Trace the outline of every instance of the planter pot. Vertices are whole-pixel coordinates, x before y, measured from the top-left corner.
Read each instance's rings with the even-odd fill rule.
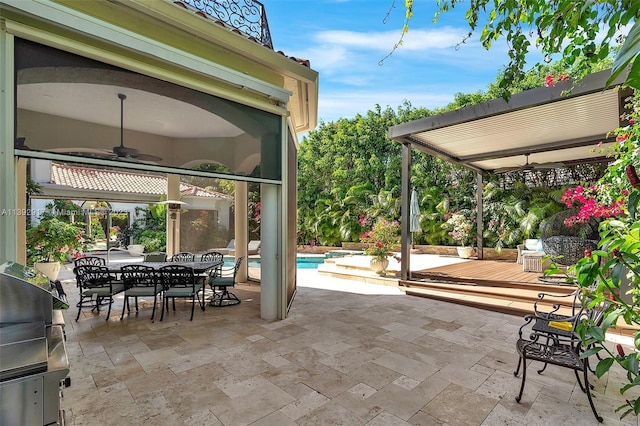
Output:
[[[34,268],[41,272],[51,280],[56,281],[58,277],[60,269],[60,264],[57,260],[53,262],[37,262],[34,264]]]
[[[144,251],[144,245],[136,244],[130,244],[128,247],[129,254],[132,256],[142,256]]]
[[[388,259],[382,259],[372,258],[370,261],[370,267],[376,274],[380,275],[384,275],[389,263]]]
[[[473,247],[457,247],[457,252],[459,257],[463,259],[467,259],[471,257],[473,255],[474,249]]]

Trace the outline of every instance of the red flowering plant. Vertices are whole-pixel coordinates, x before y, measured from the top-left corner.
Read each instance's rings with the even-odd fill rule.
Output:
[[[400,224],[396,221],[390,221],[383,218],[379,217],[374,223],[370,231],[364,233],[361,238],[361,242],[369,244],[363,253],[379,260],[387,259],[390,255],[400,262],[400,258],[391,251],[394,245],[400,244]]]
[[[27,263],[30,265],[37,262],[49,262],[54,261],[63,262],[67,259],[67,255],[76,258],[80,257],[86,248],[86,244],[83,233],[82,228],[78,225],[67,222],[55,217],[50,217],[40,221],[37,225],[27,230],[26,235]]]
[[[638,211],[640,200],[640,183],[635,168],[640,159],[640,128],[637,123],[640,111],[640,98],[637,94],[631,105],[632,113],[626,118],[627,124],[615,130],[617,139],[610,151],[614,159],[594,190],[571,191],[567,198],[579,201],[584,209],[575,220],[581,220],[585,217],[598,215],[603,219],[599,225],[600,237],[597,251],[585,251],[585,256],[569,269],[568,276],[573,276],[583,291],[582,303],[590,308],[605,306],[604,316],[601,324],[597,324],[592,320],[585,320],[577,329],[588,349],[580,356],[585,359],[597,353],[600,359],[595,370],[597,377],[601,377],[616,364],[626,371],[626,382],[621,383],[620,392],[624,394],[635,387],[635,397],[629,396],[626,403],[616,409],[622,417],[640,413],[640,398],[637,391],[640,384],[640,218]],[[636,330],[633,336],[633,347],[626,351],[621,344],[613,346],[606,342],[607,331],[616,327],[621,320]]]

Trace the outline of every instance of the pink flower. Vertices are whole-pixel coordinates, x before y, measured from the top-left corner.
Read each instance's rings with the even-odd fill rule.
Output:
[[[547,87],[554,86],[555,84],[554,78],[552,74],[550,74],[545,77],[545,81],[544,83],[545,87]]]

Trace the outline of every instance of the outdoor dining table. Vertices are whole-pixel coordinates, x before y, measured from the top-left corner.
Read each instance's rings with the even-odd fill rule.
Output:
[[[114,264],[107,267],[110,274],[113,274],[115,280],[121,281],[122,267],[132,265],[143,265],[153,267],[157,272],[161,267],[169,265],[179,265],[188,267],[193,269],[194,275],[200,279],[206,280],[206,274],[209,270],[222,267],[224,263],[223,261],[201,261],[179,262],[170,262],[167,261],[163,262],[133,262],[123,263],[116,265]],[[205,286],[203,285],[202,289],[205,293]]]
[[[111,265],[108,267],[110,273],[116,274],[120,274],[122,266],[137,265],[143,265],[152,267],[157,270],[163,266],[172,265],[176,265],[185,266],[193,269],[195,275],[203,274],[211,269],[223,266],[224,261],[193,261],[191,262],[136,262],[124,263],[116,265]]]

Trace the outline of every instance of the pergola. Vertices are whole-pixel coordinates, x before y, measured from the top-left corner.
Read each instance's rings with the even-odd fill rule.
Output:
[[[570,81],[560,82],[554,86],[537,88],[513,95],[508,101],[498,99],[390,127],[387,133],[392,140],[402,143],[402,249],[401,278],[406,281],[410,268],[410,233],[409,228],[410,200],[411,150],[415,148],[452,163],[466,167],[477,172],[477,247],[478,259],[483,259],[483,210],[482,191],[484,174],[522,166],[528,161],[529,165],[559,162],[568,165],[606,161],[600,150],[591,149],[601,143],[606,146],[616,140],[610,132],[620,126],[625,106],[625,100],[631,93],[630,89],[622,88],[623,75],[607,88],[606,83],[611,71],[606,70],[587,76],[577,83]]]

